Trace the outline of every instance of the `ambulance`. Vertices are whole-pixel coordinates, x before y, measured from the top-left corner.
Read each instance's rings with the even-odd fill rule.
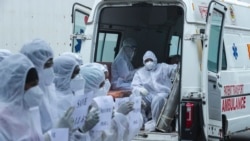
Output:
[[[159,63],[178,63],[178,68],[173,77],[173,86],[157,122],[156,131],[152,132],[141,131],[132,141],[165,141],[188,140],[226,140],[236,133],[249,130],[250,126],[250,48],[250,19],[248,14],[250,5],[248,0],[134,0],[69,0],[65,1],[57,0],[50,1],[46,0],[40,1],[24,0],[20,1],[10,0],[2,0],[0,6],[0,48],[7,48],[16,54],[24,43],[34,38],[41,38],[49,42],[54,51],[55,57],[66,51],[72,51],[81,56],[84,62],[98,62],[107,65],[110,72],[112,63],[120,48],[123,40],[128,37],[135,39],[138,45],[132,62],[135,68],[143,67],[142,56],[149,49],[156,54]],[[116,97],[124,97],[124,92],[119,95],[112,95]],[[178,55],[178,62],[173,61]]]
[[[83,15],[72,18],[75,29],[79,29],[77,21],[86,21],[86,26],[85,31],[78,34],[71,34],[72,41],[81,40],[82,43],[80,48],[73,47],[72,50],[82,56],[84,62],[97,62],[105,64],[110,67],[121,46],[123,39],[130,37],[136,40],[137,44],[136,52],[132,62],[135,68],[143,67],[142,58],[147,49],[153,51],[156,55],[159,62],[171,63],[175,56],[180,56],[178,63],[179,67],[174,78],[172,90],[157,122],[155,133],[142,131],[132,140],[151,141],[200,140],[228,140],[233,134],[250,129],[250,41],[250,19],[248,14],[250,13],[250,4],[245,0],[240,1],[234,0],[96,0],[89,15],[85,14],[85,12],[75,8],[75,13],[79,12]]]

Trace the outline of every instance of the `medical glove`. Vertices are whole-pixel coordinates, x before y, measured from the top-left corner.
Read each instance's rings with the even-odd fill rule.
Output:
[[[133,104],[135,103],[131,102],[126,102],[122,104],[118,107],[117,111],[118,113],[122,113],[122,114],[126,115],[131,111],[133,110]]]
[[[142,96],[145,96],[149,94],[147,93],[149,93],[147,89],[143,87],[141,87],[140,86],[139,91]]]
[[[73,118],[71,118],[72,115],[74,111],[74,107],[70,107],[66,112],[64,115],[59,121],[57,125],[57,128],[69,128],[70,131],[73,127]]]
[[[88,114],[87,115],[85,122],[85,123],[80,131],[84,133],[92,129],[99,121],[99,110],[96,108],[92,107]]]
[[[44,141],[51,141],[50,137],[48,133],[46,133],[42,136],[44,136]]]

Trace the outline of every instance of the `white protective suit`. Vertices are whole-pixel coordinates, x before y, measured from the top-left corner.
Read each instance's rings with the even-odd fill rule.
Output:
[[[102,71],[103,71],[104,75],[105,73],[109,73],[106,65],[105,65],[98,63],[90,63],[83,65],[86,67],[91,67],[89,68],[94,67],[96,67]],[[105,78],[105,83],[103,87],[104,90],[103,90],[105,94],[106,95],[109,91],[111,87],[111,84],[109,80]],[[102,78],[101,76],[100,78]]]
[[[16,54],[8,57],[8,59],[4,59],[0,64],[0,80],[4,82],[0,84],[0,103],[1,101],[0,108],[0,141],[38,141],[43,140],[42,133],[40,125],[40,121],[33,118],[35,116],[39,117],[39,111],[35,112],[30,111],[24,98],[27,91],[31,89],[31,88],[26,91],[24,90],[25,85],[26,77],[30,69],[34,67],[31,61],[27,57],[22,54]]]
[[[71,102],[74,95],[73,91],[70,87],[71,77],[73,72],[75,68],[78,64],[74,59],[68,56],[60,56],[56,58],[55,58],[53,67],[54,69],[55,77],[54,81],[56,90],[57,104],[58,110],[58,116],[61,117],[66,110],[71,106]]]
[[[112,86],[112,89],[118,90],[116,89],[126,90],[130,90],[131,88],[131,82],[133,78],[135,71],[136,71],[131,63],[134,53],[134,49],[136,48],[136,43],[133,39],[129,38],[128,38],[123,41],[122,47],[111,66],[112,78],[111,82]]]
[[[76,60],[69,56],[60,56],[56,58],[55,58],[53,67],[54,69],[55,77],[54,81],[56,90],[56,95],[57,101],[56,99],[57,111],[57,122],[71,106],[72,103],[71,103],[75,94],[75,90],[72,89],[71,84],[72,80],[71,77],[75,68],[78,64]],[[88,134],[80,133],[77,130],[70,138],[70,140],[75,141],[74,137],[78,136],[79,139],[77,140],[82,141],[89,141],[89,136]],[[79,79],[78,84],[84,88],[84,79],[82,78],[83,79]],[[78,78],[77,76],[74,78]]]
[[[178,65],[169,65],[165,63],[158,63],[157,65],[157,59],[155,55],[152,51],[148,51],[144,54],[143,59],[144,66],[145,64],[145,60],[149,58],[153,60],[153,66],[152,70],[148,70],[145,66],[139,69],[135,74],[135,75],[132,82],[133,91],[138,91],[140,92],[142,88],[144,88],[148,91],[148,95],[144,96],[143,95],[143,99],[149,108],[151,107],[152,117],[153,121],[156,122],[158,118],[165,101],[171,89],[172,85],[172,83],[170,79],[171,75],[175,70],[177,66]]]
[[[0,49],[0,62],[5,58],[11,55],[13,54],[8,50],[6,49]]]
[[[101,131],[90,131],[91,141],[122,141],[123,139],[126,128],[128,125],[127,121],[126,116],[120,113],[114,113],[114,117],[112,119],[111,125],[109,130]],[[105,80],[104,73],[102,69],[99,68],[101,67],[96,66],[96,63],[90,63],[92,64],[87,64],[80,67],[81,69],[80,73],[82,75],[86,82],[85,85],[85,93],[88,93],[92,91],[94,92],[94,97],[106,95],[105,93],[104,86],[103,88],[99,88],[100,84]]]
[[[47,61],[52,58],[53,60],[53,52],[51,48],[45,41],[37,39],[34,40],[24,45],[20,51],[22,53],[28,57],[33,63],[38,73],[39,79],[39,85],[42,90],[44,93],[42,101],[40,105],[39,104],[39,109],[41,118],[43,133],[44,133],[51,129],[55,123],[56,122],[52,120],[56,117],[53,115],[56,111],[56,105],[54,105],[55,97],[54,85],[52,84],[53,82],[54,76],[53,67],[48,68],[44,69],[44,66]]]
[[[73,58],[77,61],[79,66],[82,65],[83,65],[83,60],[82,59],[78,54],[70,52],[65,52],[60,55],[64,56],[63,55],[69,56]]]

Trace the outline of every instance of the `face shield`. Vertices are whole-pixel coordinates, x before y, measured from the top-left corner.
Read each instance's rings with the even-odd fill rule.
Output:
[[[135,54],[135,51],[136,49],[132,47],[125,47],[124,50],[129,59],[132,60]]]

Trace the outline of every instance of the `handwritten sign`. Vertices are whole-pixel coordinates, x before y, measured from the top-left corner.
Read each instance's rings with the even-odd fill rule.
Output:
[[[38,135],[38,138],[42,139],[43,135],[42,133],[42,129],[40,117],[39,107],[37,106],[29,108],[29,112],[31,117],[31,122],[33,123],[33,127],[36,131]]]
[[[69,129],[67,128],[58,128],[56,129],[51,129],[50,134],[49,132],[50,136],[51,141],[68,141],[69,139]]]
[[[82,89],[74,92],[76,96],[77,95],[81,95],[84,94],[84,89]]]
[[[114,104],[112,96],[98,96],[100,97],[96,97],[93,99],[97,105],[99,110],[99,117],[100,121],[97,124],[92,130],[97,131],[101,131],[107,129],[111,124],[112,115],[113,109]]]
[[[75,95],[72,101],[72,106],[75,108],[73,114],[72,113],[72,117],[74,120],[74,124],[73,129],[77,129],[78,127],[82,127],[84,123],[88,112],[88,108],[92,101],[92,94],[88,94],[90,93],[86,94],[79,94]]]
[[[129,128],[132,129],[136,129],[140,128],[140,124],[142,123],[141,114],[140,116],[141,112],[141,97],[139,96],[135,96],[137,97],[131,97],[130,101],[134,103],[133,107],[133,111],[132,111],[128,114],[129,122]]]

